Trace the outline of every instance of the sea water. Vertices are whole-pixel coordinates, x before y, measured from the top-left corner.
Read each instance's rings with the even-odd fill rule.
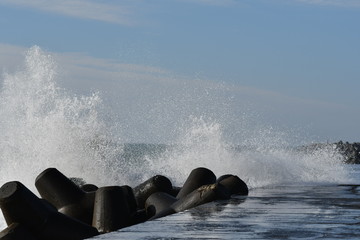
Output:
[[[359,171],[358,167],[343,164],[343,156],[330,144],[310,152],[301,151],[286,144],[287,140],[269,128],[263,129],[256,134],[249,134],[241,144],[228,141],[223,130],[223,123],[215,119],[209,119],[202,116],[191,116],[179,131],[177,139],[171,144],[158,143],[146,144],[125,143],[114,133],[122,123],[105,122],[104,103],[99,93],[95,92],[88,95],[77,95],[66,89],[60,88],[57,83],[59,72],[53,57],[35,45],[26,52],[23,66],[13,73],[3,73],[0,95],[0,184],[15,180],[20,181],[37,194],[34,184],[36,176],[48,167],[56,167],[68,177],[81,177],[87,182],[100,186],[113,185],[126,185],[134,186],[156,174],[161,174],[170,178],[174,185],[181,186],[192,169],[202,166],[213,170],[216,175],[229,174],[236,174],[247,183],[250,189],[249,197],[234,197],[229,201],[223,201],[207,204],[198,208],[96,237],[94,239],[246,239],[345,238],[356,238],[359,234],[359,195],[357,186],[338,185],[359,183]],[[5,221],[0,216],[0,225],[2,229],[6,227]]]

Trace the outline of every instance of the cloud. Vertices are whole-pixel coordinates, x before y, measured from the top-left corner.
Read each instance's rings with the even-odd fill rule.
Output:
[[[234,0],[187,0],[184,1],[190,2],[201,4],[207,5],[222,6],[226,6],[231,5],[237,2]],[[183,1],[185,0],[178,0],[179,1]]]
[[[297,0],[295,1],[302,2],[308,4],[321,5],[326,6],[330,6],[349,7],[360,7],[360,0]]]
[[[107,1],[85,0],[11,0],[0,0],[0,4],[17,6],[31,8],[46,12],[50,12],[82,19],[87,19],[106,22],[123,25],[130,26],[139,24],[139,19],[135,16],[137,12],[144,11],[137,7],[143,3],[143,8],[146,8],[148,3],[142,0],[138,1],[127,0],[121,1]],[[178,1],[196,3],[205,5],[226,6],[236,3],[236,0],[173,0]]]
[[[37,9],[42,11],[51,12],[83,19],[88,19],[107,22],[124,25],[131,25],[135,23],[131,17],[131,12],[128,7],[124,5],[111,3],[106,3],[97,1],[85,0],[30,0],[32,1],[24,0],[0,0],[0,4],[13,5],[32,8]]]

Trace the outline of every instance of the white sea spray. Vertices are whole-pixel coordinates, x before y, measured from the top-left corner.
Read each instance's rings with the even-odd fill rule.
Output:
[[[221,124],[211,119],[197,118],[192,117],[187,128],[184,128],[175,146],[168,151],[165,152],[161,158],[153,159],[148,160],[153,164],[153,171],[160,169],[163,173],[172,177],[174,182],[181,184],[186,178],[192,169],[199,167],[206,167],[214,171],[217,176],[225,174],[232,174],[237,175],[241,178],[252,188],[263,187],[272,185],[291,184],[332,183],[340,183],[349,181],[348,170],[344,165],[342,156],[333,145],[329,145],[307,152],[288,146],[285,135],[270,127],[268,128],[254,129],[250,136],[244,136],[244,142],[238,146],[226,141],[226,137],[223,133]]]
[[[24,66],[12,74],[4,74],[3,85],[0,92],[0,128],[1,132],[0,141],[0,177],[1,182],[16,180],[20,181],[27,185],[30,189],[34,189],[35,177],[48,167],[55,167],[70,177],[82,177],[87,181],[102,184],[109,183],[113,178],[110,167],[115,157],[121,149],[111,147],[107,127],[99,114],[99,109],[103,106],[99,93],[93,93],[88,96],[80,96],[72,95],[57,86],[56,82],[57,74],[57,68],[52,56],[42,51],[38,46],[33,46],[26,53]],[[108,178],[103,178],[105,173]]]

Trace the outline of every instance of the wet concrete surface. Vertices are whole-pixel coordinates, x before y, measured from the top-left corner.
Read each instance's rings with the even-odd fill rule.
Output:
[[[187,211],[119,230],[115,232],[98,236],[92,239],[217,239],[360,239],[360,185],[290,185],[252,189],[247,197],[234,197],[230,200],[213,202]]]

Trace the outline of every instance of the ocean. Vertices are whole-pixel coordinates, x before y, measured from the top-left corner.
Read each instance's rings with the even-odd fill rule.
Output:
[[[108,122],[108,117],[103,115],[104,103],[99,93],[95,92],[87,96],[74,94],[58,86],[56,64],[52,57],[36,46],[29,49],[25,55],[24,66],[19,66],[19,70],[14,73],[3,73],[0,95],[0,183],[4,184],[9,181],[20,181],[38,196],[34,183],[36,177],[46,168],[55,167],[69,177],[78,177],[97,186],[122,185],[135,186],[153,176],[159,174],[166,176],[171,180],[174,186],[181,186],[192,169],[199,167],[209,168],[218,176],[225,174],[235,174],[246,182],[250,190],[249,195],[245,197],[233,196],[231,200],[214,202],[180,213],[120,230],[115,232],[98,236],[92,239],[300,239],[357,239],[360,233],[359,200],[360,168],[354,165],[343,164],[344,158],[332,144],[310,151],[302,151],[287,143],[291,142],[281,134],[264,129],[265,134],[251,134],[244,137],[245,141],[235,143],[227,140],[221,122],[201,116],[190,116],[187,125],[178,130],[179,137],[171,143],[127,143],[117,134],[121,123]],[[0,226],[3,230],[7,225],[0,215]]]

